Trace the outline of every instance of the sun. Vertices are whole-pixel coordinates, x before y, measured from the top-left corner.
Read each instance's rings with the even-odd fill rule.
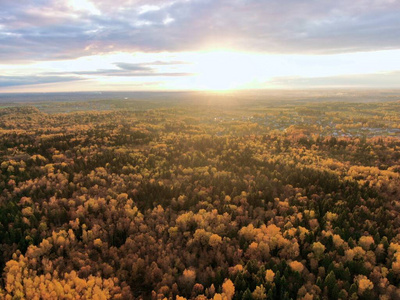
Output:
[[[224,91],[234,89],[240,89],[248,87],[248,84],[252,81],[255,74],[251,66],[246,55],[238,53],[223,51],[216,52],[208,52],[203,55],[198,56],[195,62],[195,70],[197,74],[195,82],[195,86],[199,89],[204,90]]]

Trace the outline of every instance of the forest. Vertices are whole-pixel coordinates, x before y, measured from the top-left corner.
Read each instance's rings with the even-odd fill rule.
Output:
[[[0,299],[214,299],[218,300],[267,299],[400,299],[400,98],[381,101],[296,101],[288,100],[264,101],[256,98],[246,101],[203,98],[198,101],[115,100],[2,104],[0,110]]]

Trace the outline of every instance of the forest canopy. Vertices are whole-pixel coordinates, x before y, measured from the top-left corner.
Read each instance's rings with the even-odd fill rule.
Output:
[[[269,102],[257,101],[227,105],[207,101],[166,104],[149,101],[151,107],[131,101],[121,102],[23,104],[0,108],[0,267],[2,271],[0,299],[318,299],[400,299],[400,102],[339,103],[331,102]]]

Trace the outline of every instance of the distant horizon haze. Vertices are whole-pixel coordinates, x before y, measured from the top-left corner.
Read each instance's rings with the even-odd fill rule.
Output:
[[[229,102],[230,103],[244,103],[248,101],[257,101],[274,105],[278,104],[282,100],[288,101],[305,102],[331,101],[334,102],[387,102],[400,101],[400,89],[363,89],[288,89],[284,90],[280,89],[246,90],[212,91],[107,91],[61,92],[0,93],[0,106],[11,106],[18,103],[22,105],[27,104],[35,105],[40,103],[61,102],[111,101],[123,102],[136,101],[143,103],[146,102],[156,101],[168,104],[189,103],[201,103],[209,105]]]

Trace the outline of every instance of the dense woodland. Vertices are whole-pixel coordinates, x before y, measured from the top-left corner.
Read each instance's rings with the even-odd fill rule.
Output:
[[[400,299],[400,102],[343,103],[323,102],[248,102],[238,103],[203,101],[199,103],[154,103],[149,107],[142,103],[104,102],[92,103],[52,103],[0,108],[0,266],[1,272],[0,299],[178,299]],[[64,108],[73,106],[76,111],[62,112]],[[100,111],[95,107],[108,107]]]

